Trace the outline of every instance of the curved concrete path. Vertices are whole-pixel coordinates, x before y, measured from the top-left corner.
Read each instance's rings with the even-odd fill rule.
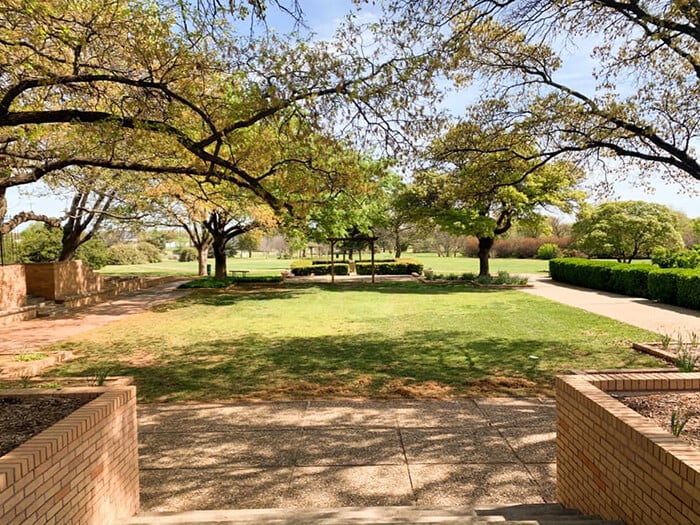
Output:
[[[684,336],[690,332],[700,333],[700,312],[679,307],[657,303],[648,299],[632,297],[572,286],[556,282],[547,276],[539,275],[527,275],[534,286],[521,291],[581,309],[635,326],[662,334],[673,335],[680,333]]]

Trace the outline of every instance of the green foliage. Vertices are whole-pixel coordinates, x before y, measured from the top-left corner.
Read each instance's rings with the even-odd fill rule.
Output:
[[[109,265],[125,265],[144,264],[148,262],[147,257],[140,251],[136,245],[132,244],[120,243],[109,247],[108,251],[109,253]]]
[[[141,242],[136,245],[123,243],[113,245],[108,249],[110,265],[129,265],[138,264],[157,263],[161,261],[162,257],[162,252],[155,246],[146,242]]]
[[[83,260],[92,270],[97,270],[105,266],[109,263],[109,249],[101,239],[93,238],[84,243],[76,250],[75,259]]]
[[[500,271],[496,276],[490,275],[482,276],[478,276],[476,280],[477,283],[483,285],[526,285],[528,281],[527,277],[517,276],[513,276],[504,271]]]
[[[552,259],[549,264],[552,279],[574,285],[637,297],[649,297],[648,282],[649,274],[658,269],[654,266],[639,264],[632,265],[607,261],[599,261],[584,259],[568,258]]]
[[[290,265],[292,273],[296,276],[308,276],[313,274],[317,276],[324,275],[331,275],[331,264],[312,264],[312,262],[307,260],[292,261]],[[349,275],[349,265],[346,263],[339,263],[334,265],[334,275]]]
[[[685,348],[681,344],[675,364],[681,372],[694,372],[699,361],[700,357],[689,349]]]
[[[20,235],[20,240],[19,249],[21,261],[27,263],[31,262],[35,263],[48,262],[52,262],[57,260],[61,250],[62,240],[62,232],[60,228],[51,228],[41,224],[37,223],[24,230]]]
[[[674,436],[679,437],[685,426],[690,419],[691,415],[689,414],[682,414],[679,408],[674,408],[671,415],[670,425],[671,431]]]
[[[411,259],[397,259],[390,262],[382,261],[375,261],[375,273],[378,275],[410,275],[413,273],[421,274],[423,270],[423,264],[418,261]],[[371,262],[363,262],[355,262],[356,273],[359,275],[372,275],[372,267]]]
[[[35,361],[43,359],[49,356],[45,353],[28,353],[26,354],[20,354],[15,357],[15,361],[26,362]]]
[[[230,276],[223,279],[218,279],[212,276],[199,278],[182,284],[178,288],[191,289],[210,289],[225,288],[236,283],[278,283],[283,282],[283,278],[280,276]]]
[[[582,250],[591,256],[616,258],[620,262],[629,262],[633,259],[647,257],[655,247],[666,247],[670,248],[682,246],[682,239],[676,228],[677,218],[672,211],[663,205],[637,201],[605,202],[594,208],[586,209],[582,211],[573,227],[575,241],[574,247]]]
[[[162,259],[162,252],[160,248],[149,242],[141,242],[137,244],[137,248],[143,255],[148,263],[159,263]]]
[[[536,257],[539,259],[550,260],[561,256],[561,250],[557,244],[551,243],[545,243],[538,248]]]
[[[179,262],[189,262],[198,260],[198,250],[193,247],[185,247],[178,251],[178,258]]]
[[[691,269],[700,267],[700,249],[680,249],[674,248],[670,249],[662,248],[655,248],[651,254],[651,258],[652,262],[662,268],[689,268]]]

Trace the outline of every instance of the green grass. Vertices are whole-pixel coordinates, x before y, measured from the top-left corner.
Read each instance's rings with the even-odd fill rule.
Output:
[[[198,262],[181,262],[170,260],[156,263],[133,265],[108,265],[98,271],[107,275],[172,275],[197,276]],[[227,258],[227,270],[249,270],[251,275],[272,275],[279,276],[283,270],[289,269],[290,260],[280,259],[272,257],[255,256],[251,258]],[[208,263],[212,265],[212,272],[214,267],[214,260],[209,258]]]
[[[431,253],[418,253],[414,254],[405,254],[405,257],[413,258],[418,260],[423,263],[425,268],[430,268],[437,273],[448,273],[459,274],[469,272],[474,273],[478,273],[479,269],[479,262],[477,258],[463,257],[440,257]],[[508,259],[490,258],[490,272],[494,274],[500,271],[505,271],[511,274],[527,274],[548,273],[548,261],[535,259]]]
[[[146,275],[197,275],[197,262],[190,262],[164,261],[159,263],[119,266],[115,265],[107,266],[99,271],[104,274],[119,275],[137,274]],[[477,258],[457,257],[442,257],[429,253],[406,253],[403,257],[416,259],[423,263],[426,268],[431,268],[437,273],[453,273],[478,272],[479,264]],[[251,275],[279,275],[282,271],[290,268],[291,259],[278,259],[272,256],[266,258],[259,254],[254,254],[252,258],[228,258],[227,263],[228,270],[249,270]],[[512,274],[525,273],[548,273],[548,261],[533,259],[491,259],[491,272],[506,271]],[[390,254],[378,254],[377,258],[388,258]],[[363,258],[368,259],[369,255],[363,252]],[[209,263],[214,267],[214,261],[210,258]]]
[[[240,399],[290,399],[337,396],[408,397],[483,395],[551,395],[554,375],[573,369],[661,366],[655,359],[630,350],[632,340],[653,340],[655,334],[516,291],[488,291],[448,285],[429,286],[414,282],[358,286],[293,285],[241,286],[232,291],[197,291],[186,298],[125,319],[51,347],[45,351],[69,349],[83,357],[52,370],[50,374],[91,376],[96,368],[109,367],[112,375],[134,375],[141,401],[206,401]],[[536,367],[529,355],[539,356]]]

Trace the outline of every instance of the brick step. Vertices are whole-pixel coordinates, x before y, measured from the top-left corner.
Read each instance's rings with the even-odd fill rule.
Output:
[[[542,505],[521,505],[473,508],[465,507],[369,507],[322,509],[255,509],[194,511],[171,513],[154,513],[142,514],[134,517],[122,525],[238,525],[247,524],[270,525],[351,525],[415,524],[428,525],[433,524],[482,525],[497,523],[503,525],[625,525],[621,522],[602,520],[595,517],[585,516],[574,510],[567,509],[557,504],[544,504]]]

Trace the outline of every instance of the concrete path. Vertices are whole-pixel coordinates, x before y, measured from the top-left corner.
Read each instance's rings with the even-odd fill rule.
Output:
[[[700,312],[679,307],[657,303],[647,299],[637,298],[567,285],[553,281],[548,277],[540,275],[529,275],[530,281],[535,287],[523,289],[522,291],[564,304],[572,306],[635,326],[662,334],[673,335],[680,333],[685,337],[690,332],[700,333]]]
[[[200,405],[144,405],[139,407],[139,428],[142,513],[212,509],[269,508],[319,508],[383,506],[468,506],[550,502],[555,500],[555,412],[554,400],[497,398],[444,401],[415,400],[369,401],[302,401],[298,402]]]

